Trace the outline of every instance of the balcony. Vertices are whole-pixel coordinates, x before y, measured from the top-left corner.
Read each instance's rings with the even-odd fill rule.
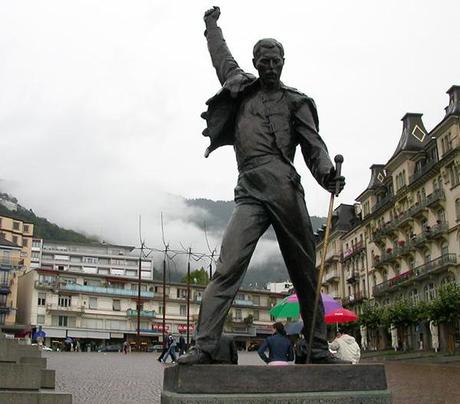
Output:
[[[347,279],[347,283],[353,284],[357,282],[359,279],[359,273],[355,271],[356,272],[352,272],[350,276]]]
[[[376,212],[382,208],[387,205],[392,201],[393,197],[393,195],[392,194],[388,194],[377,202],[372,208],[371,213],[375,213]]]
[[[94,286],[82,285],[74,283],[75,284],[68,284],[60,285],[59,288],[66,291],[93,294],[113,295],[117,296],[126,297],[131,297],[136,298],[138,295],[138,291],[136,290],[116,288],[104,287],[98,287]],[[146,291],[141,291],[141,298],[154,298],[154,292]]]
[[[57,304],[53,303],[51,304],[47,304],[46,306],[46,310],[52,312],[56,312],[77,313],[83,313],[85,309],[85,306],[81,305],[71,305],[66,307],[64,306],[60,306]]]
[[[412,269],[402,274],[396,276],[388,280],[377,285],[373,289],[373,295],[376,296],[381,295],[395,288],[404,284],[408,281],[421,279],[425,277],[429,274],[433,273],[448,267],[457,263],[457,258],[456,254],[445,254],[433,260]]]
[[[441,189],[435,189],[431,194],[426,197],[426,203],[425,201],[426,206],[431,208],[435,208],[439,206],[441,202],[445,201],[445,194],[443,190]]]
[[[342,299],[342,305],[350,305],[359,303],[366,299],[367,299],[367,297],[365,293],[360,291],[352,295],[346,297]]]
[[[436,165],[437,161],[435,160],[430,160],[424,164],[422,167],[411,176],[409,178],[409,184],[413,185],[412,184],[427,173]]]
[[[156,313],[153,309],[152,311],[146,310],[141,310],[140,313],[140,317],[143,318],[156,318]],[[127,316],[130,317],[137,317],[137,310],[132,309],[128,309],[127,312]]]
[[[1,282],[0,285],[0,294],[6,294],[10,293],[10,287],[8,282]]]
[[[6,307],[0,306],[0,314],[3,314],[7,315],[9,314],[11,310],[10,307]]]
[[[324,276],[324,282],[326,283],[330,282],[331,283],[338,282],[340,281],[340,277],[337,271],[328,271]]]
[[[436,239],[443,236],[448,230],[448,224],[445,222],[441,222],[431,227],[427,227],[426,231],[425,229],[425,234],[427,239]]]
[[[338,262],[340,259],[340,254],[336,253],[331,253],[326,256],[325,262],[327,263]]]
[[[6,258],[4,255],[0,260],[0,268],[1,270],[12,271],[20,270],[22,269],[24,264],[24,260],[19,258],[12,258],[14,257]]]
[[[363,241],[359,241],[359,242],[353,245],[352,246],[350,249],[346,250],[343,254],[342,262],[343,262],[349,259],[359,253],[365,249],[365,245]]]
[[[252,300],[249,300],[235,299],[233,303],[234,306],[243,306],[247,307],[249,306],[253,306],[254,304]]]

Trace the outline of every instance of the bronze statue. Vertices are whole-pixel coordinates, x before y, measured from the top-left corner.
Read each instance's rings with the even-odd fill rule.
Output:
[[[318,132],[318,117],[314,101],[304,94],[283,84],[280,79],[284,63],[284,48],[276,39],[262,39],[255,44],[253,51],[253,64],[259,74],[259,78],[242,70],[232,56],[217,24],[221,9],[215,7],[205,12],[206,36],[210,55],[222,88],[208,103],[208,111],[201,116],[208,122],[203,135],[209,136],[211,142],[205,153],[205,158],[218,147],[225,145],[234,145],[239,174],[235,195],[236,206],[224,235],[216,271],[203,296],[197,328],[196,347],[178,360],[179,364],[201,364],[213,362],[213,355],[223,330],[224,322],[233,300],[242,282],[251,257],[259,239],[271,224],[274,228],[285,263],[299,299],[300,309],[305,326],[303,332],[307,340],[312,321],[316,287],[318,281],[315,266],[315,248],[313,232],[305,202],[303,189],[293,163],[296,148],[299,144],[306,164],[319,184],[332,193],[343,190],[345,181],[342,176],[337,177],[326,147]],[[329,355],[324,318],[324,308],[320,302],[314,326],[315,330],[311,354],[311,363],[341,363]]]

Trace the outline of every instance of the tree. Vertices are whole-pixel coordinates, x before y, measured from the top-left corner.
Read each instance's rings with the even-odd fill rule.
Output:
[[[362,307],[362,311],[360,315],[359,320],[360,325],[364,325],[370,329],[377,329],[381,325],[382,319],[383,309],[376,304],[365,303]]]
[[[203,268],[197,269],[195,270],[190,272],[190,283],[193,284],[206,285],[209,281],[209,276],[207,271],[202,267]],[[182,283],[187,283],[187,273],[182,279]]]
[[[431,302],[429,313],[431,318],[437,323],[454,324],[460,317],[460,285],[453,283],[448,283],[440,287],[438,291],[438,296]]]

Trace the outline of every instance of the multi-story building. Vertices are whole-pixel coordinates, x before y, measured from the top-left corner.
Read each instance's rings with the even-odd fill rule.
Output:
[[[50,344],[54,341],[61,343],[68,337],[78,338],[84,349],[92,349],[101,344],[119,343],[125,339],[134,344],[138,344],[137,331],[138,327],[137,320],[139,255],[134,254],[132,247],[101,244],[87,245],[43,240],[40,253],[40,267],[32,269],[20,277],[19,284],[20,308],[18,315],[21,322],[34,328],[40,326],[47,336],[46,343]],[[226,332],[234,336],[238,343],[246,345],[271,333],[271,319],[268,310],[285,295],[264,290],[242,290],[236,297],[225,325]],[[152,279],[152,261],[141,260],[140,323],[139,331],[143,348],[160,340],[163,333],[163,287],[161,281]],[[193,335],[195,322],[198,318],[199,306],[205,286],[191,284],[189,304],[187,285],[182,283],[167,283],[165,290],[166,307],[165,316],[165,333],[187,334],[187,311],[189,315],[189,336]]]
[[[30,268],[32,245],[32,240],[34,227],[32,223],[27,223],[13,217],[0,216],[0,236],[18,246],[21,248],[21,256],[24,261],[24,268]]]
[[[21,257],[21,248],[13,243],[0,236],[0,332],[2,329],[6,332],[11,331],[12,327],[14,327],[16,319],[17,299],[17,276],[23,267],[23,260]]]
[[[386,164],[375,164],[371,166],[371,179],[368,186],[356,199],[359,204],[356,217],[347,223],[348,230],[342,233],[333,225],[329,245],[323,284],[326,292],[337,281],[339,293],[344,303],[359,310],[359,304],[365,299],[375,299],[378,303],[386,304],[399,299],[409,299],[415,302],[433,299],[439,286],[445,282],[460,282],[459,258],[460,248],[460,86],[452,86],[448,91],[449,101],[444,118],[431,131],[427,131],[422,120],[422,114],[408,113],[402,118],[403,126],[402,133],[395,151]],[[322,237],[319,233],[317,242],[318,250],[322,247]],[[340,259],[334,260],[334,255],[339,255]],[[340,216],[339,208],[334,212]],[[336,279],[330,273],[339,275]],[[320,261],[317,253],[318,267]]]

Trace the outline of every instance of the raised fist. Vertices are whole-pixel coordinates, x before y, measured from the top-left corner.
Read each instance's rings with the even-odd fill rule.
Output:
[[[220,8],[216,6],[215,6],[212,8],[207,10],[204,15],[204,20],[206,23],[213,22],[217,22],[218,18],[219,20],[220,12]]]

